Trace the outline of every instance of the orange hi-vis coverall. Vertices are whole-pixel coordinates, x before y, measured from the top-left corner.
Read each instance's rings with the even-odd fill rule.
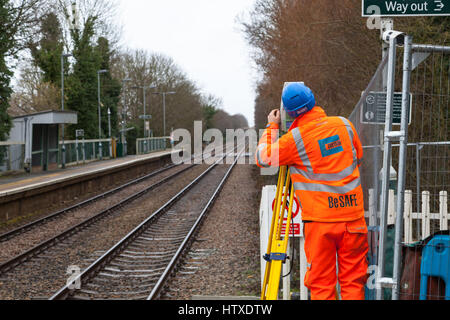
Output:
[[[310,290],[312,299],[317,300],[335,299],[336,275],[336,255],[337,257],[339,283],[341,287],[341,297],[345,300],[364,300],[364,286],[367,279],[367,256],[368,250],[367,227],[364,218],[364,207],[359,168],[363,154],[362,146],[353,124],[344,117],[328,117],[323,109],[317,106],[309,112],[295,120],[288,133],[277,140],[278,124],[270,123],[259,143],[256,154],[257,165],[264,168],[282,166],[286,165],[290,167],[292,182],[302,209],[302,219],[305,223],[305,251],[308,263],[305,284]]]

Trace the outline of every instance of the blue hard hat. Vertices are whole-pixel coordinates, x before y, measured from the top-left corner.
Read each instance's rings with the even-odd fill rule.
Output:
[[[282,99],[284,107],[289,116],[293,118],[296,118],[308,112],[313,109],[316,103],[314,95],[310,88],[309,88],[300,82],[295,82],[287,85],[284,89],[282,95]]]

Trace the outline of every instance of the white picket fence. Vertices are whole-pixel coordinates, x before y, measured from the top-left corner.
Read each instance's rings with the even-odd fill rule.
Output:
[[[422,192],[422,213],[412,213],[412,191],[407,191],[405,191],[405,243],[409,243],[413,242],[412,231],[412,223],[413,219],[422,219],[422,239],[428,238],[431,234],[431,220],[439,220],[439,228],[441,231],[448,230],[448,223],[449,219],[448,210],[448,195],[447,191],[441,191],[439,195],[439,213],[430,213],[430,192],[426,191]]]
[[[421,195],[421,212],[413,212],[413,193],[410,189],[405,191],[404,222],[404,243],[409,244],[426,238],[431,235],[431,220],[439,220],[439,231],[449,230],[448,224],[449,220],[448,207],[448,191],[441,191],[439,194],[439,213],[434,213],[430,212],[430,191],[423,191]],[[395,224],[396,214],[396,197],[394,194],[394,190],[390,190],[388,208],[388,225],[392,225]],[[366,213],[370,221],[370,225],[375,225],[373,219],[374,203],[375,195],[374,190],[370,189],[369,192],[369,212]],[[413,220],[421,220],[421,239],[414,238],[413,233]]]

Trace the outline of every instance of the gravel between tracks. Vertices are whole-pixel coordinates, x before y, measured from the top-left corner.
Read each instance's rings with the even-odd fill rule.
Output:
[[[82,292],[75,292],[75,296],[86,298],[86,293],[92,299],[146,299],[156,283],[149,283],[150,279],[156,279],[163,273],[165,266],[171,259],[171,255],[175,253],[187,233],[192,227],[228,169],[228,165],[219,165],[213,169],[188,191],[184,195],[181,199],[174,204],[163,214],[151,224],[142,235],[121,251],[127,255],[129,260],[133,254],[131,252],[153,256],[153,258],[143,259],[134,259],[134,267],[117,267],[112,263],[120,261],[114,259],[107,266],[103,267],[97,276],[89,280],[89,284],[82,287],[88,291]],[[167,255],[164,265],[160,259],[155,258],[158,254]],[[136,264],[148,263],[144,266],[136,267]],[[137,278],[132,277],[134,274]]]
[[[82,270],[133,229],[153,212],[172,197],[209,166],[200,165],[184,173],[177,179],[169,182],[159,187],[145,196],[134,201],[130,204],[114,213],[107,219],[98,222],[67,240],[48,250],[44,255],[34,258],[0,277],[0,300],[7,299],[21,299],[48,298],[64,285],[68,277],[66,273],[69,266],[74,265],[80,266]]]
[[[170,289],[163,298],[170,300],[190,300],[194,295],[201,296],[259,296],[260,292],[259,219],[259,213],[260,191],[255,180],[255,175],[260,175],[257,166],[245,165],[237,165],[228,180],[204,222],[190,250],[192,254],[207,253],[203,255],[201,267],[194,273],[187,272],[182,276],[178,273],[174,276],[168,286]],[[186,261],[184,268],[191,262]],[[183,271],[183,265],[179,270]]]

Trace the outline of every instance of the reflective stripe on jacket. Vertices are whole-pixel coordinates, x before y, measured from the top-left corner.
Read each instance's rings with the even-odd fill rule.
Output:
[[[316,106],[313,110],[294,121],[288,133],[277,140],[278,130],[278,125],[272,123],[264,133],[259,143],[256,154],[256,161],[259,167],[276,167],[286,165],[290,167],[292,179],[296,195],[302,206],[302,219],[311,221],[328,222],[353,221],[364,217],[363,194],[361,184],[359,168],[363,154],[362,146],[353,124],[344,117],[328,117],[322,108]]]

